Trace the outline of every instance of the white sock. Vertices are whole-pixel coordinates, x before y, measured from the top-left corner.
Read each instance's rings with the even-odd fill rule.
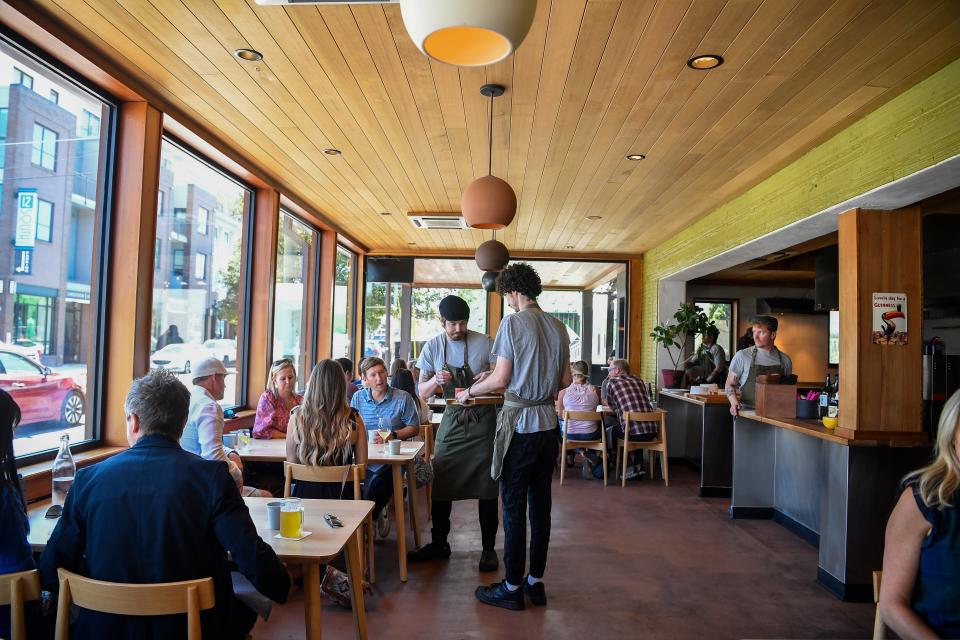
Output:
[[[508,591],[512,592],[517,590],[519,587],[519,585],[513,585],[508,582],[505,579],[504,583]]]
[[[543,582],[542,581],[542,579],[536,578],[531,575],[528,575],[528,577],[527,581],[530,586],[534,586],[535,584]]]

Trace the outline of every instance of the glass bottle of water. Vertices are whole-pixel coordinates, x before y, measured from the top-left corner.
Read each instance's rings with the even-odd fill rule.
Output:
[[[69,449],[69,435],[65,433],[61,436],[61,442],[60,447],[52,468],[52,504],[57,505],[63,505],[74,480],[76,470],[76,466]]]

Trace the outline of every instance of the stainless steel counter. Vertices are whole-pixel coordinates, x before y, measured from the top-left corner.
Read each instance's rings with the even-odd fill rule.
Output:
[[[681,393],[661,391],[658,397],[658,407],[667,410],[667,435],[668,453],[671,458],[681,458],[700,469],[700,496],[729,497],[731,492],[733,442],[732,419],[726,399],[721,403],[688,398]]]

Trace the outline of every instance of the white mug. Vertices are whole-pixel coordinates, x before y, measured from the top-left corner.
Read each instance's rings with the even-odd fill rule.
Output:
[[[368,430],[368,442],[372,444],[376,442],[376,438],[378,434],[376,429],[370,429],[372,430]]]

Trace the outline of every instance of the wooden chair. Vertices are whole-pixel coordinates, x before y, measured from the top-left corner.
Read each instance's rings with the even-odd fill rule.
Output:
[[[564,429],[560,460],[560,485],[562,486],[564,480],[566,467],[565,458],[568,450],[582,449],[602,452],[604,486],[607,486],[607,457],[606,436],[602,421],[602,413],[595,411],[571,411],[565,410],[563,414],[564,426],[568,424],[568,420],[587,420],[595,422],[599,425],[601,436],[599,440],[582,441],[578,440],[568,440],[567,429]]]
[[[873,640],[885,640],[887,637],[887,628],[882,619],[879,604],[880,591],[882,579],[882,571],[872,571],[874,603],[876,604],[873,634],[872,636]]]
[[[425,443],[423,451],[424,458],[427,462],[432,461],[434,443],[434,426],[430,423],[420,425],[420,433]],[[425,488],[427,507],[427,517],[428,521],[432,519],[432,480]]]
[[[353,486],[353,500],[362,500],[362,490],[361,483],[365,478],[366,465],[326,466],[317,466],[296,464],[284,461],[284,482],[283,497],[290,497],[291,482],[295,480],[307,482],[330,482],[339,484],[344,482],[345,475]],[[365,521],[368,543],[367,547],[369,568],[369,579],[371,583],[375,582],[374,549],[374,531],[372,517],[369,513]],[[360,545],[363,550],[363,531],[358,528],[357,533]],[[363,558],[361,553],[361,563]]]
[[[626,435],[630,433],[630,422],[655,421],[660,423],[657,439],[650,441],[636,442],[618,438],[616,443],[617,449],[616,468],[622,479],[622,487],[626,485],[626,472],[629,453],[636,450],[650,450],[650,456],[649,473],[652,480],[654,476],[654,452],[659,452],[661,471],[666,487],[668,484],[668,458],[666,428],[666,419],[667,411],[658,410],[650,412],[623,412],[624,431]],[[623,459],[621,470],[621,451]]]
[[[24,602],[38,600],[40,596],[40,586],[39,573],[36,569],[25,571],[0,575],[0,605],[10,605],[10,618],[11,640],[25,640],[26,636],[24,613]]]
[[[187,640],[201,640],[200,611],[212,608],[215,603],[213,579],[209,577],[179,582],[148,584],[133,584],[106,582],[84,577],[59,567],[58,572],[60,589],[59,593],[55,640],[67,640],[69,636],[69,613],[71,604],[87,609],[106,613],[133,616],[156,616],[187,613]]]

